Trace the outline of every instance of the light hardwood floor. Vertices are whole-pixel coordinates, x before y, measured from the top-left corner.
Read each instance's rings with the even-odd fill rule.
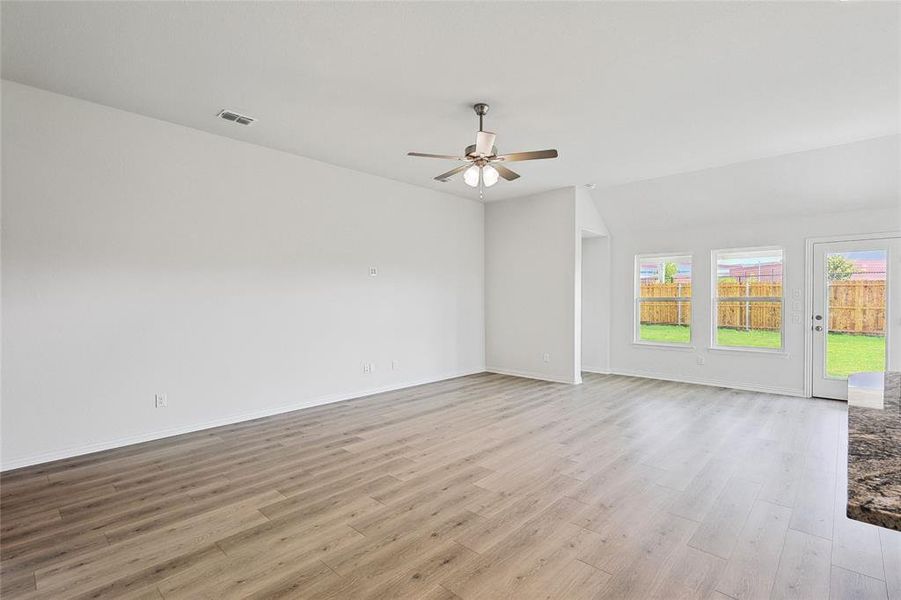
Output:
[[[358,399],[6,473],[0,478],[2,598],[421,598],[425,599],[632,598],[901,598],[901,535],[844,517],[846,406],[842,404],[616,376],[587,375],[581,387],[484,374]]]

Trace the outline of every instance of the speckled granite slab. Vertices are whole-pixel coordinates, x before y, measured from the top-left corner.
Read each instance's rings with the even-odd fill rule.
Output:
[[[901,372],[861,373],[849,376],[848,439],[848,497],[847,514],[849,518],[901,531]]]

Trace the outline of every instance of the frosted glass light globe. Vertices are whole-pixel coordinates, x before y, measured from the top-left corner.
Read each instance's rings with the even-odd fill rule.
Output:
[[[482,168],[482,176],[485,187],[490,187],[497,183],[499,175],[497,170],[490,165],[487,165]]]
[[[473,165],[465,170],[463,174],[464,182],[468,185],[472,187],[477,187],[479,182],[479,168],[477,165]]]

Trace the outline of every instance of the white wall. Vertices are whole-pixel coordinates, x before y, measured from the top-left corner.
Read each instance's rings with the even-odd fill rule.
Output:
[[[698,228],[728,227],[732,229],[789,218],[803,219],[811,216],[860,210],[899,208],[901,183],[901,135],[891,135],[867,140],[652,179],[596,191],[592,195],[608,227],[615,236],[629,231],[668,230],[679,227]]]
[[[2,264],[2,466],[7,468],[217,424],[484,369],[484,218],[480,203],[364,174],[4,81],[2,91],[3,213]],[[153,408],[154,392],[167,392],[169,408]],[[375,362],[376,373],[363,375],[362,362]],[[378,266],[378,277],[369,277],[369,266]]]
[[[575,237],[576,207],[572,188],[565,188],[527,197],[488,203],[485,210],[486,362],[490,371],[571,383],[577,380],[575,343],[576,303],[576,248]],[[550,359],[544,362],[545,352]]]
[[[901,194],[898,183],[899,137],[895,136],[868,141],[652,180],[596,192],[593,197],[612,232],[611,370],[615,372],[801,395],[804,390],[804,348],[806,329],[803,301],[805,286],[805,239],[813,237],[901,230]],[[785,352],[781,355],[710,349],[710,251],[718,249],[776,245],[785,248],[786,319],[784,337]],[[691,252],[693,261],[692,350],[633,345],[634,291],[634,258],[637,253]],[[835,205],[836,188],[845,196],[844,206],[860,206],[858,210],[845,212],[827,211]],[[797,292],[801,298],[801,321],[794,323],[792,303]],[[797,214],[796,203],[810,208],[806,214]],[[893,335],[901,335],[901,321],[895,321]],[[644,212],[638,215],[631,209],[637,203]],[[659,207],[658,214],[650,214],[647,207]],[[825,198],[818,210],[817,196]],[[701,224],[691,227],[692,216]],[[703,357],[705,364],[699,366],[697,358]]]
[[[610,283],[610,236],[582,236],[581,271],[581,370],[600,373],[609,373]]]

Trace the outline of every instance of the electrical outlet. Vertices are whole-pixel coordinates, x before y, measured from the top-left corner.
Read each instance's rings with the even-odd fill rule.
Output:
[[[378,268],[373,266],[369,268],[369,275],[373,277],[376,277],[378,274]]]
[[[544,353],[543,356],[543,362],[547,363],[550,362],[550,354],[548,353]]]
[[[391,365],[392,369],[393,370],[398,370],[399,368],[399,361],[395,359],[394,361],[393,359]]]
[[[700,366],[703,366],[705,363],[705,357],[703,356],[697,356],[696,359],[696,364]]]
[[[158,393],[154,395],[154,404],[155,408],[163,408],[168,406],[168,401],[166,393]]]
[[[372,371],[372,364],[367,362],[363,363],[362,368],[364,374],[370,374]]]

